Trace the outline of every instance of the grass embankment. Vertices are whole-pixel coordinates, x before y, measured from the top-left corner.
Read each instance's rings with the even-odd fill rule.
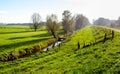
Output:
[[[120,33],[117,32],[116,31],[113,39],[111,39],[112,35],[111,36],[111,31],[112,30],[97,26],[93,26],[91,27],[87,27],[80,30],[75,33],[69,38],[64,41],[61,45],[60,49],[57,48],[59,47],[56,47],[47,52],[40,53],[36,53],[36,54],[25,58],[21,58],[21,59],[9,62],[0,62],[0,72],[3,73],[7,73],[11,74],[16,73],[20,74],[23,73],[23,74],[28,73],[51,74],[49,73],[58,74],[80,74],[111,74],[111,73],[115,74],[119,74],[120,72],[120,50],[119,51],[120,43]],[[77,44],[79,40],[80,44],[80,48],[82,49],[77,49]],[[106,32],[107,38],[105,42],[104,41],[104,36]]]
[[[49,45],[47,44],[50,43],[52,41],[54,41],[51,35],[47,33],[47,30],[46,32],[45,27],[40,28],[37,32],[32,31],[29,27],[30,26],[0,26],[0,56],[2,61],[12,60],[17,59],[20,57],[22,57],[26,55],[26,54],[28,55],[36,52],[37,51],[41,51],[41,49]],[[39,48],[36,50],[34,49]]]

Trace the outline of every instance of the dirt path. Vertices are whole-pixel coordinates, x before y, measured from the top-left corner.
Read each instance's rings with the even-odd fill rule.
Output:
[[[100,26],[102,27],[113,30],[119,32],[120,32],[120,30],[118,29],[113,28],[104,26]]]
[[[115,31],[120,32],[120,30],[114,28],[110,28],[110,29]]]

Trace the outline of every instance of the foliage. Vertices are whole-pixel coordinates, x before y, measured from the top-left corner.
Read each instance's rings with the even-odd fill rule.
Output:
[[[89,25],[89,21],[88,18],[80,14],[77,14],[75,17],[75,30],[78,30],[88,25]]]
[[[95,19],[93,23],[96,25],[107,26],[109,26],[111,24],[112,20],[111,20],[104,18],[100,17],[102,18],[98,18],[96,21]]]
[[[66,10],[65,10],[62,15],[63,15],[62,23],[64,32],[66,36],[67,36],[74,32],[74,20],[72,16],[71,15],[70,11]]]

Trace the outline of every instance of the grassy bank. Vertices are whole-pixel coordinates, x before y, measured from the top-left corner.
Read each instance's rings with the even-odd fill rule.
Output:
[[[120,43],[120,33],[116,32],[115,33],[113,40],[112,38],[111,31],[112,30],[97,26],[93,26],[91,27],[87,27],[80,30],[75,33],[70,37],[64,41],[61,45],[60,49],[57,47],[54,48],[47,52],[37,53],[33,55],[23,58],[14,61],[4,62],[0,62],[0,72],[2,73],[6,73],[10,74],[17,73],[19,74],[24,73],[24,74],[29,73],[38,74],[36,73],[43,74],[51,74],[49,73],[56,74],[74,74],[72,73],[79,74],[111,74],[111,73],[115,74],[119,74],[120,64],[119,60],[120,56],[120,49],[119,51]],[[78,45],[77,47],[78,40],[80,43],[80,49],[78,49]],[[105,37],[107,38],[104,42],[104,38],[105,32],[107,36]]]
[[[28,27],[30,26],[0,26],[0,56],[7,56],[13,52],[17,52],[22,49],[28,48],[36,45],[41,45],[43,47],[47,46],[47,42],[48,43],[53,39],[51,35],[47,33],[47,30],[46,32],[45,27],[40,28],[37,32],[35,32]]]

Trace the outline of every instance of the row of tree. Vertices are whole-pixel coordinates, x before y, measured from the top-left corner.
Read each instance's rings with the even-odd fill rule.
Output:
[[[88,18],[80,14],[78,14],[74,16],[72,16],[72,14],[69,10],[65,10],[62,14],[62,22],[58,22],[58,20],[57,15],[53,14],[49,15],[46,17],[46,21],[45,24],[48,31],[49,32],[53,35],[54,38],[58,38],[58,34],[60,29],[60,25],[62,25],[64,32],[64,33],[66,37],[72,34],[73,32],[86,26],[89,25],[89,21]],[[41,25],[41,17],[38,13],[34,13],[31,18],[32,20],[31,28],[35,29],[34,30],[34,31],[38,31],[37,30]]]
[[[120,27],[120,16],[117,21],[116,19],[114,22],[112,22],[110,26],[113,27]]]
[[[108,26],[115,27],[120,27],[120,18],[117,19],[119,20],[111,20],[101,17],[102,18],[98,18],[98,19],[93,21],[93,24],[96,25]]]

